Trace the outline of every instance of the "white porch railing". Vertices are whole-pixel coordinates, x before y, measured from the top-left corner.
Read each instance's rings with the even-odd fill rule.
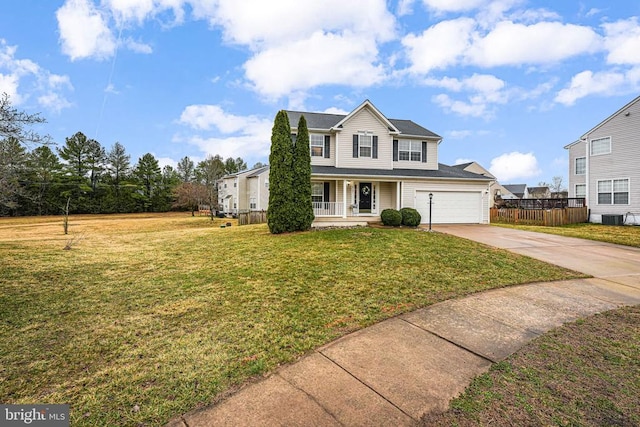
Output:
[[[343,203],[339,202],[312,202],[314,214],[316,217],[329,216],[343,216],[344,208]]]

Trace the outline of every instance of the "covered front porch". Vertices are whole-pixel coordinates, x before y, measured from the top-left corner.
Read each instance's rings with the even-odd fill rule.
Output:
[[[325,221],[332,218],[340,218],[345,219],[352,218],[357,221],[366,222],[379,221],[382,210],[390,208],[400,209],[401,181],[376,181],[368,179],[312,179],[312,201],[314,213],[317,221]]]

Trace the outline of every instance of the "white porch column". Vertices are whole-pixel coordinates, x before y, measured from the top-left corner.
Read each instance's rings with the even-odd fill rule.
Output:
[[[397,183],[397,187],[396,194],[397,192],[396,203],[396,209],[398,209],[398,211],[401,207],[401,181],[398,181]]]
[[[343,179],[343,211],[342,218],[347,218],[347,180],[345,179]]]

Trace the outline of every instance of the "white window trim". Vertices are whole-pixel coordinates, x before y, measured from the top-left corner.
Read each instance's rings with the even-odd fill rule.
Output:
[[[629,177],[625,178],[617,178],[597,180],[596,183],[596,201],[597,205],[608,206],[629,206],[631,203],[631,181]],[[627,182],[627,204],[618,203],[614,203],[615,201],[614,181],[620,181],[625,179]],[[610,191],[611,199],[611,203],[600,203],[599,198],[600,193],[598,187],[600,182],[604,182],[607,181],[611,183],[611,193]]]
[[[363,132],[358,132],[358,157],[363,158],[373,158],[373,132],[369,131],[365,131]],[[369,145],[367,146],[363,146],[362,143],[362,138],[365,137],[369,137]],[[369,148],[369,155],[363,155],[362,152],[362,148]]]
[[[575,184],[574,189],[574,196],[577,198],[581,198],[579,197],[586,198],[586,187],[587,189],[586,183],[578,183],[580,184]],[[579,196],[577,190],[578,186],[584,186],[584,196]]]
[[[606,155],[611,153],[612,149],[612,143],[611,138],[612,137],[608,136],[607,137],[603,137],[592,139],[590,141],[589,148],[589,152],[592,157],[595,156]],[[593,149],[593,143],[599,141],[606,140],[607,138],[609,142],[609,146],[608,151],[600,153],[594,154]]]
[[[320,181],[313,181],[312,184],[311,192],[312,200],[313,203],[323,203],[324,201],[325,194],[324,193],[324,182]],[[321,193],[314,193],[314,188],[321,188]],[[314,201],[313,198],[316,197],[320,197],[321,195],[322,199],[322,200],[318,201]]]
[[[577,157],[575,158],[574,167],[574,174],[579,176],[586,175],[586,170],[587,162],[586,157]],[[578,160],[584,160],[584,171],[581,173],[578,172]]]
[[[310,139],[309,143],[310,147],[310,151],[311,157],[319,157],[324,158],[325,154],[324,151],[324,145],[325,135],[323,134],[310,134]],[[313,147],[320,147],[320,154],[313,155]],[[313,142],[314,136],[319,137],[321,141],[315,143]]]
[[[422,141],[406,140],[398,140],[398,162],[422,162]],[[409,144],[409,150],[402,150],[401,145],[402,141]],[[409,157],[408,159],[401,159],[401,152],[405,152],[408,153]],[[419,154],[419,158],[415,160],[411,158],[411,154],[416,152]],[[414,143],[418,144],[418,151],[412,149],[412,144]]]

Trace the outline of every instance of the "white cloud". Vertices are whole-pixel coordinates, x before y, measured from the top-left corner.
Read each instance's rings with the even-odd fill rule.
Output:
[[[640,89],[640,67],[636,67],[626,71],[611,71],[593,72],[589,70],[579,73],[572,77],[571,81],[568,87],[560,90],[554,100],[555,102],[570,106],[574,104],[577,100],[590,95],[600,95],[623,94],[635,92]]]
[[[493,116],[493,112],[488,111],[487,104],[481,103],[466,102],[452,99],[447,94],[440,94],[433,97],[433,101],[442,108],[449,112],[455,113],[463,116],[482,117],[489,118]]]
[[[92,1],[86,0],[67,0],[64,4],[56,13],[62,46],[62,51],[73,60],[87,58],[106,59],[114,54],[116,47],[114,37],[108,26],[107,18],[94,5]]]
[[[415,2],[415,0],[399,0],[397,8],[397,12],[396,12],[398,16],[402,16],[409,15],[413,13],[413,6]]]
[[[500,182],[509,182],[515,180],[526,180],[538,176],[541,172],[536,157],[532,152],[528,153],[512,152],[503,154],[491,160],[491,164],[489,168],[490,173],[496,177]]]
[[[273,123],[272,119],[261,118],[256,116],[240,116],[228,113],[219,106],[215,105],[192,105],[186,107],[180,117],[180,122],[198,132],[184,135],[176,135],[173,141],[189,143],[196,146],[206,154],[218,154],[224,157],[242,157],[248,159],[261,158],[269,154],[271,134]]]
[[[184,22],[184,0],[103,0],[103,4],[108,8],[120,23],[135,22],[141,24],[147,19],[165,11],[171,11],[174,18],[174,24],[178,24]]]
[[[402,45],[406,48],[408,57],[411,63],[409,71],[418,74],[428,74],[431,70],[446,68],[457,63],[459,59],[471,47],[472,35],[476,24],[472,18],[461,18],[455,20],[443,21],[427,29],[420,35],[409,34],[402,39]]]
[[[352,34],[341,35],[319,31],[308,38],[296,40],[262,51],[245,63],[244,68],[253,88],[259,93],[269,97],[278,98],[293,92],[329,84],[340,84],[363,87],[379,83],[384,77],[384,69],[373,62],[378,55],[377,46],[374,40]],[[306,58],[302,62],[299,58]]]
[[[174,170],[177,166],[177,161],[171,158],[167,157],[156,157],[156,158],[161,169],[162,169],[166,166],[170,166],[174,168]],[[155,153],[154,156],[155,158]]]
[[[39,105],[53,112],[57,112],[72,105],[65,97],[65,92],[73,90],[73,87],[68,76],[55,74],[43,68],[33,61],[16,57],[17,46],[9,46],[5,39],[0,39],[0,93],[4,92],[10,96],[12,104],[19,105],[33,96]]]
[[[431,86],[442,87],[454,92],[466,91],[470,93],[466,101],[454,100],[448,95],[442,94],[434,97],[434,102],[446,110],[462,115],[489,118],[493,116],[493,112],[490,107],[493,104],[503,104],[507,102],[509,98],[508,94],[505,90],[505,82],[502,80],[492,75],[487,75],[475,74],[470,77],[463,79],[459,79],[446,77],[440,80],[428,78],[424,80],[424,83]]]
[[[303,2],[296,0],[277,0],[266,2],[262,0],[245,0],[241,2],[234,0],[218,0],[215,8],[199,5],[194,13],[208,17],[211,23],[222,27],[226,40],[232,43],[246,45],[256,50],[264,46],[277,46],[292,40],[308,38],[318,31],[341,33],[346,31],[371,37],[377,40],[384,41],[392,39],[395,33],[395,20],[392,14],[388,11],[384,0],[364,0],[356,2],[340,0],[325,0],[321,2]]]
[[[592,28],[570,24],[564,24],[557,22],[543,22],[527,25],[505,21],[498,23],[487,35],[475,39],[473,45],[464,57],[465,62],[485,67],[492,67],[508,65],[517,66],[527,64],[546,64],[555,63],[574,56],[597,51],[600,47],[600,37]]]
[[[458,12],[471,10],[487,4],[485,0],[423,0],[424,5],[428,8],[440,12]]]
[[[626,20],[621,20],[616,22],[603,24],[602,26],[605,32],[605,46],[608,51],[607,62],[611,64],[640,64],[640,27],[637,17],[633,17]]]
[[[136,53],[149,54],[153,53],[153,49],[150,45],[140,42],[136,41],[128,37],[123,43],[126,48]]]

